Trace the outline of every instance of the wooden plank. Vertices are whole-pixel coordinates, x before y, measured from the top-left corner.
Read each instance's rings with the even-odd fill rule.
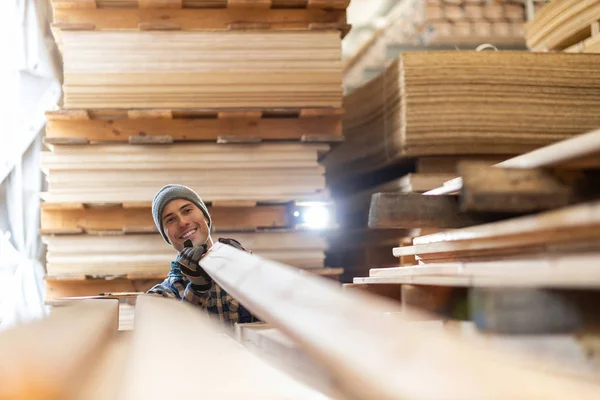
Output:
[[[527,169],[497,168],[474,162],[464,162],[459,164],[458,173],[462,179],[462,186],[460,200],[460,207],[463,212],[490,212],[523,213],[548,210],[568,205],[574,198],[574,189],[566,183],[559,180],[551,173],[540,169]]]
[[[118,320],[118,300],[87,300],[71,307],[66,307],[40,320],[24,324],[5,331],[0,335],[0,351],[2,355],[0,362],[0,397],[7,399],[43,398],[48,399],[61,399],[72,398],[77,391],[90,366],[106,347],[107,343],[116,336]]]
[[[457,230],[453,230],[431,235],[422,236],[414,239],[414,246],[394,249],[394,256],[413,254],[418,255],[441,253],[456,254],[462,252],[492,252],[510,248],[518,248],[548,245],[595,241],[600,236],[599,227],[599,215],[598,210],[600,203],[596,201],[572,206],[557,210]]]
[[[158,116],[168,113],[173,114],[170,110],[141,113],[144,110],[133,110],[128,112],[129,118],[125,118],[77,120],[68,120],[58,119],[56,114],[47,114],[48,120],[46,131],[47,139],[54,142],[63,138],[80,138],[95,142],[126,142],[129,137],[136,137],[142,134],[146,136],[170,136],[175,142],[182,141],[215,141],[220,136],[236,135],[241,136],[259,137],[265,140],[283,140],[300,139],[306,135],[330,135],[332,142],[342,135],[340,115],[325,116],[317,118],[263,118],[251,120],[241,118],[227,119],[205,118],[180,118],[172,119]]]
[[[289,267],[258,258],[227,245],[215,244],[201,262],[202,267],[226,290],[262,319],[280,329],[296,342],[301,343],[308,354],[319,360],[321,364],[339,383],[341,394],[355,398],[433,398],[441,396],[459,398],[480,398],[494,396],[513,398],[560,398],[577,394],[578,398],[595,398],[599,386],[588,382],[579,381],[544,372],[535,371],[510,362],[509,355],[489,352],[483,349],[474,350],[457,338],[435,334],[409,325],[402,320],[381,318],[384,312],[400,310],[392,304],[365,294],[342,293],[337,286],[299,274]],[[412,374],[406,374],[406,366],[424,359],[428,360],[426,371],[413,370]],[[362,352],[349,352],[348,348],[362,348]],[[423,380],[427,382],[435,381],[436,385],[422,384]],[[511,385],[500,383],[509,378]]]
[[[167,21],[183,30],[227,30],[229,25],[237,22],[270,24],[272,29],[299,30],[307,30],[310,23],[328,23],[327,29],[346,30],[346,10],[298,9],[225,8],[221,9],[193,9],[113,8],[102,8],[100,9],[75,9],[71,10],[57,9],[54,15],[54,25],[62,29],[68,25],[76,25],[89,24],[94,30],[137,30],[140,24],[151,26],[163,23]]]
[[[193,397],[198,391],[197,385],[177,385],[170,387],[164,386],[164,380],[179,380],[180,372],[171,365],[177,365],[184,370],[198,369],[198,360],[207,358],[213,360],[211,367],[202,369],[202,373],[196,380],[207,397],[239,398],[250,394],[262,399],[302,399],[317,395],[317,392],[291,378],[252,355],[222,331],[206,317],[197,312],[193,307],[167,299],[149,296],[141,296],[136,305],[135,335],[132,342],[130,363],[125,373],[128,379],[124,381],[120,398],[125,399],[151,398],[168,394],[177,398]],[[167,340],[178,342],[186,341],[191,337],[202,339],[185,352],[175,352],[170,355],[170,362],[155,362],[155,349]],[[235,385],[225,384],[222,376],[225,370],[237,379]],[[172,326],[179,326],[174,332]]]
[[[453,228],[473,225],[483,222],[485,217],[479,217],[461,212],[459,205],[458,198],[454,196],[424,196],[417,194],[391,193],[376,193],[372,197],[369,215],[369,227],[373,229],[390,228]]]
[[[594,289],[600,287],[600,275],[596,268],[599,256],[597,252],[577,254],[548,254],[532,258],[527,258],[522,255],[515,259],[507,259],[499,261],[430,263],[416,266],[370,269],[369,278],[357,278],[357,283],[382,284],[413,284],[449,285],[483,287],[513,287],[566,288]]]

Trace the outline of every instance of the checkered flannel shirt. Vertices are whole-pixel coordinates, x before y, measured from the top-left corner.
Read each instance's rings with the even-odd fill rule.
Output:
[[[168,276],[161,284],[157,284],[147,292],[147,294],[156,295],[190,303],[205,311],[212,317],[218,320],[221,324],[228,325],[232,325],[235,323],[246,323],[259,321],[250,312],[216,283],[213,281],[212,286],[209,290],[202,292],[193,289],[188,279],[183,275],[177,262],[173,261]],[[246,250],[237,241],[230,239],[219,238],[219,242],[231,245],[242,250]]]

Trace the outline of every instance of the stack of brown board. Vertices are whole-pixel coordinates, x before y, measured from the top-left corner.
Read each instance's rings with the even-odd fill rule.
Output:
[[[526,37],[528,48],[537,51],[557,51],[593,53],[600,53],[600,28],[598,20],[600,19],[600,1],[555,0],[544,5],[535,15],[533,19],[526,26]]]
[[[600,105],[596,99],[600,91],[596,54],[533,53],[503,51],[493,52],[405,52],[380,76],[345,97],[344,133],[346,141],[328,154],[324,161],[327,168],[328,181],[343,180],[406,161],[410,158],[437,155],[509,155],[520,154],[595,128],[600,124],[599,115]]]
[[[475,321],[478,325],[492,327],[494,318],[516,329],[540,329],[543,334],[545,329],[565,329],[569,332],[578,331],[597,315],[584,310],[585,302],[598,294],[599,283],[600,239],[599,221],[600,213],[599,171],[600,131],[593,131],[542,148],[489,167],[459,166],[460,182],[449,185],[458,195],[441,194],[444,188],[422,196],[422,209],[416,210],[400,206],[401,201],[416,200],[398,195],[381,193],[372,200],[370,226],[382,229],[411,227],[409,217],[422,215],[421,225],[446,226],[454,222],[464,227],[414,238],[412,245],[394,248],[392,253],[398,257],[415,257],[419,265],[387,269],[371,269],[369,276],[353,279],[356,285],[406,285],[408,290],[423,291],[425,297],[433,295],[432,288],[468,288],[472,318],[477,319],[480,310],[491,312],[482,320]],[[544,317],[508,322],[511,307],[522,307],[521,315],[528,315],[544,304],[556,311],[555,307],[563,307],[563,314],[552,321]],[[475,220],[456,220],[462,211],[469,217],[494,215],[501,220],[480,224]],[[427,215],[426,206],[440,201],[444,206]],[[381,200],[388,197],[398,204],[395,212]],[[530,299],[536,306],[520,304],[520,299]],[[514,304],[500,299],[514,296]],[[497,310],[492,309],[491,301],[499,301]],[[500,216],[499,212],[510,213],[513,217]],[[406,302],[415,297],[407,293]],[[448,305],[447,299],[441,302]]]
[[[492,2],[484,0],[405,0],[397,2],[396,6],[386,17],[387,23],[376,31],[346,62],[344,68],[344,87],[350,92],[383,71],[400,53],[408,51],[429,50],[474,49],[479,46],[487,44],[501,49],[525,49],[524,33],[525,9],[523,2],[497,0]]]
[[[264,252],[264,248],[252,249],[252,243],[264,236],[312,244],[311,250],[283,247],[276,257],[334,278],[343,272],[338,268],[323,269],[325,244],[319,233],[300,229],[295,213],[298,200],[329,200],[318,158],[331,144],[341,140],[341,39],[350,27],[346,23],[347,0],[202,1],[54,0],[53,31],[63,56],[65,101],[61,110],[49,111],[45,142],[51,149],[42,156],[49,187],[43,195],[41,231],[50,245],[46,298],[98,295],[102,292],[143,292],[166,276],[170,248],[160,241],[150,213],[152,197],[163,184],[182,183],[196,190],[210,207],[216,237],[244,238],[241,243],[251,251]],[[82,255],[77,250],[87,240],[103,246],[102,255],[68,264]],[[109,245],[122,242],[140,250],[141,261],[120,253]],[[101,260],[128,258],[129,271]],[[285,229],[285,234],[271,233],[271,229]],[[154,256],[164,257],[153,265]],[[57,250],[57,243],[67,244]]]

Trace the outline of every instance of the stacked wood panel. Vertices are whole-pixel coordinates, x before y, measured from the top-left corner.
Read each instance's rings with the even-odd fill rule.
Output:
[[[214,221],[214,237],[236,237],[252,252],[333,278],[341,273],[340,268],[324,268],[325,238],[321,232],[301,230],[297,210],[301,201],[329,201],[319,158],[341,139],[341,39],[348,29],[344,13],[348,1],[281,0],[256,2],[222,1],[55,1],[53,30],[64,60],[64,104],[61,110],[49,111],[45,141],[50,150],[43,154],[42,167],[48,179],[48,191],[42,194],[42,232],[48,248],[47,299],[104,293],[145,291],[165,277],[175,252],[159,237],[151,217],[151,200],[161,186],[171,183],[185,184],[198,192],[208,206]]]
[[[600,126],[600,113],[597,55],[503,51],[485,52],[433,52],[410,52],[402,54],[383,74],[344,97],[344,129],[345,141],[326,156],[327,182],[332,188],[344,220],[352,226],[366,228],[372,195],[379,192],[422,193],[435,188],[456,175],[459,164],[468,160],[490,165],[545,145],[568,138]],[[418,209],[413,207],[412,201],[397,207],[405,208],[403,229],[445,229],[459,227],[455,225],[424,225]],[[432,200],[423,212],[428,216],[443,206]],[[449,203],[453,214],[458,212],[457,204]],[[408,254],[401,262],[415,263]],[[382,229],[392,229],[394,224],[377,226]],[[457,216],[453,224],[461,222],[463,217]],[[486,223],[486,219],[466,219]],[[416,197],[415,203],[418,208],[421,201]],[[380,266],[392,265],[389,260]]]

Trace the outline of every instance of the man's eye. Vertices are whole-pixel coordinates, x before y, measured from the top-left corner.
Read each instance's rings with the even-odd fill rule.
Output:
[[[191,211],[191,209],[186,209],[182,212],[185,214],[189,214]]]
[[[171,218],[167,219],[166,223],[168,224],[172,224],[170,223],[174,222],[174,218]]]

